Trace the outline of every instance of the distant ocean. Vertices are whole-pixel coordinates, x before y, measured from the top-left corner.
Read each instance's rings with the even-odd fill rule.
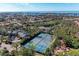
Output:
[[[41,11],[37,12],[24,12],[25,15],[43,15],[50,14],[58,16],[79,16],[79,11]]]
[[[49,14],[59,16],[79,16],[79,11],[35,11],[27,12],[24,11],[20,12],[0,12],[0,15],[3,15],[1,14],[6,15],[34,15],[35,16],[40,15],[44,15]]]
[[[28,15],[43,15],[50,14],[58,16],[79,16],[79,11],[48,11],[44,12],[46,11],[43,11],[39,12],[26,12],[23,14]]]

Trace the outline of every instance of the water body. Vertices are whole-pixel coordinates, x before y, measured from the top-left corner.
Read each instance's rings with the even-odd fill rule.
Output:
[[[14,16],[19,15],[29,15],[36,16],[41,15],[45,15],[49,14],[57,16],[79,16],[79,11],[40,11],[38,12],[0,12],[0,16],[4,16],[8,15],[12,16],[16,15]]]

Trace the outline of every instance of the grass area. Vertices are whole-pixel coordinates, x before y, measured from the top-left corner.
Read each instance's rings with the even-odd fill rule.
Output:
[[[72,50],[61,52],[60,52],[56,55],[61,56],[79,56],[79,49],[70,49]]]

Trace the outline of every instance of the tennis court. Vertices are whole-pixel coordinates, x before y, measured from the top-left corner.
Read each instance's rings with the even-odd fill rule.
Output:
[[[34,50],[41,53],[44,53],[49,46],[52,40],[52,38],[50,34],[44,33],[42,33],[40,34],[34,38],[29,42],[24,45],[25,48],[30,48],[34,47]]]

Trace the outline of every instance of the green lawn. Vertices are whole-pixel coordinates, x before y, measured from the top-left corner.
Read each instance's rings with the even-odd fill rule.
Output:
[[[56,55],[61,56],[79,56],[79,49],[71,49],[73,50],[62,52],[61,52]]]

